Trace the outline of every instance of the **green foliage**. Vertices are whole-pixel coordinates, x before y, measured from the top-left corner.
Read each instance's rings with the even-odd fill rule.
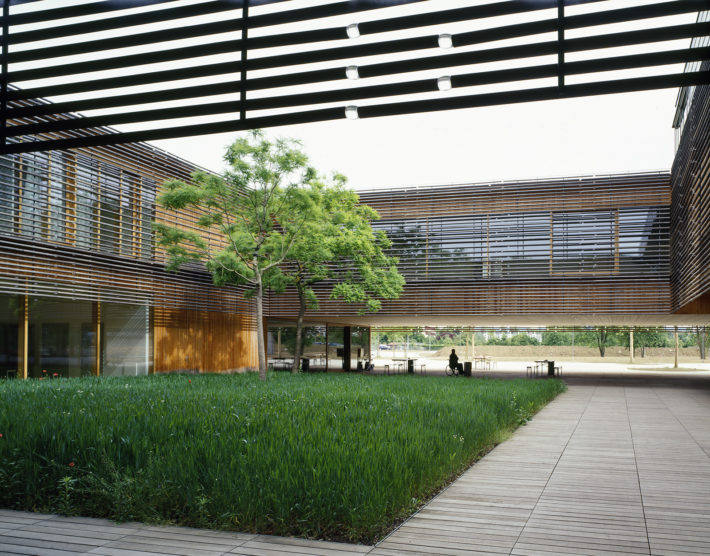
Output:
[[[550,346],[565,346],[573,344],[572,334],[569,332],[564,332],[552,329],[553,330],[548,330],[542,333],[542,338],[541,345]],[[574,343],[578,343],[576,337]]]
[[[507,335],[504,334],[500,337],[491,336],[486,342],[487,345],[510,345],[510,340],[507,336]]]
[[[215,285],[246,285],[248,294],[256,298],[259,369],[262,380],[266,379],[262,301],[264,290],[282,291],[287,283],[281,267],[291,254],[297,240],[308,232],[307,223],[313,216],[318,186],[314,181],[315,173],[296,141],[287,139],[268,140],[261,130],[254,130],[228,147],[224,158],[230,168],[220,177],[200,171],[193,172],[189,183],[178,180],[166,181],[157,202],[168,210],[189,211],[197,215],[198,231],[175,227],[162,222],[154,222],[154,228],[159,246],[165,249],[168,256],[167,269],[176,271],[184,264],[201,262],[212,275]]]
[[[540,342],[535,338],[526,334],[521,334],[514,335],[510,339],[510,345],[540,345]]]
[[[345,538],[371,543],[413,510],[504,436],[508,430],[523,422],[564,388],[560,381],[488,380],[447,381],[434,377],[370,377],[339,375],[276,375],[267,384],[250,375],[208,375],[0,382],[0,507],[155,522],[321,538]]]

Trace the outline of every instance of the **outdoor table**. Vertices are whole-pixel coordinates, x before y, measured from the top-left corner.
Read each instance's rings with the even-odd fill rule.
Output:
[[[407,372],[412,373],[414,372],[414,364],[417,360],[417,358],[393,358],[392,361],[396,363],[402,363],[403,367],[405,364],[407,368]]]
[[[544,371],[544,367],[547,362],[547,360],[536,360],[535,363],[536,368],[535,370],[535,374],[541,373]]]
[[[485,369],[486,365],[486,363],[489,359],[489,357],[487,356],[478,356],[473,358],[474,360],[474,368],[478,369],[478,364],[480,361],[481,365],[481,370]]]

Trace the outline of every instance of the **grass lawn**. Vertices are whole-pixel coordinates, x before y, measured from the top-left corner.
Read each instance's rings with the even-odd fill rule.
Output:
[[[558,380],[506,380],[397,376],[271,374],[264,384],[254,375],[179,375],[127,378],[0,381],[0,507],[110,518],[364,542],[376,540],[565,388]]]

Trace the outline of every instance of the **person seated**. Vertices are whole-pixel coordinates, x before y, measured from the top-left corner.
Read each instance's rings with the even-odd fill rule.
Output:
[[[449,366],[452,370],[456,370],[457,372],[462,373],[463,371],[463,364],[459,362],[458,356],[456,354],[453,348],[449,357]]]

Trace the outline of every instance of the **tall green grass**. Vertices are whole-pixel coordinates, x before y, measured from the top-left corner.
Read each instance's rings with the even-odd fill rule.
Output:
[[[557,380],[467,380],[430,377],[386,377],[272,374],[265,384],[252,374],[224,376],[157,376],[153,377],[0,382],[0,507],[153,522],[162,522],[298,536],[372,542],[424,501],[500,439],[565,388]]]

